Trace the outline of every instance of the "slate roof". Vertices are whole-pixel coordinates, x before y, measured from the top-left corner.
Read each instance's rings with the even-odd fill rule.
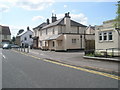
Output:
[[[87,30],[89,28],[93,28],[91,29],[95,30],[95,26],[93,26],[89,25],[86,29]]]
[[[38,26],[34,28],[33,29],[33,30],[39,28],[41,28],[47,25],[48,24],[44,22]]]
[[[2,35],[11,35],[11,34],[10,30],[8,26],[2,26],[2,32],[0,34],[2,33]]]
[[[43,29],[47,28],[58,25],[65,25],[64,22],[64,18],[60,18],[62,19],[59,19],[56,21],[47,25],[42,28]],[[71,26],[75,26],[84,27],[88,27],[75,21],[71,20]]]
[[[28,32],[29,31],[33,32],[30,30],[26,30],[28,31],[23,31],[23,32],[17,35],[17,36],[21,36]]]

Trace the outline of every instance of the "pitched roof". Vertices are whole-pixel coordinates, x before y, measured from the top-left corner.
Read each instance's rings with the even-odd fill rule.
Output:
[[[17,37],[21,36],[28,32],[29,31],[31,31],[33,33],[31,30],[27,30],[27,31],[23,31],[23,32],[17,35]]]
[[[62,19],[59,19],[56,21],[47,25],[42,28],[43,29],[54,26],[59,25],[65,25],[64,22],[64,18],[60,18]],[[88,27],[75,21],[71,20],[71,26],[75,26],[84,27]]]
[[[62,17],[62,19],[58,19],[58,20],[45,26],[41,29],[43,29],[54,26],[59,24],[63,25],[63,23],[61,23],[63,19]]]
[[[10,30],[8,26],[1,26],[2,28],[2,33],[1,31],[2,35],[11,35],[11,34]]]
[[[39,28],[41,28],[47,25],[47,23],[43,22],[43,23],[34,28],[33,29],[33,30]]]
[[[93,28],[91,29],[95,30],[95,26],[93,26],[89,25],[86,29],[87,30],[89,28]]]

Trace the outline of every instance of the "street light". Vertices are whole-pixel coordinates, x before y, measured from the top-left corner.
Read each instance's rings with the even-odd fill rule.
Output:
[[[115,28],[117,31],[120,36],[120,28]]]

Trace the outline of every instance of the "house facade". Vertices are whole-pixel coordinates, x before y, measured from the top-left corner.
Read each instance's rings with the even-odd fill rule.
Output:
[[[0,43],[10,43],[11,39],[11,34],[10,30],[8,26],[4,26],[0,25]]]
[[[114,26],[116,22],[115,20],[111,20],[103,22],[103,25],[97,26],[96,25],[95,36],[95,49],[101,51],[99,50],[104,50],[108,49],[108,51],[113,52],[112,50],[115,50],[113,51],[117,54],[115,55],[120,55],[120,50],[119,52],[120,46],[120,36],[118,32],[115,28]]]
[[[15,43],[20,46],[22,46],[29,45],[29,46],[33,45],[33,41],[32,37],[33,33],[31,30],[26,30],[28,31],[24,31],[16,36],[16,42]]]
[[[65,51],[75,49],[84,49],[85,47],[84,43],[85,33],[84,34],[86,27],[86,26],[72,20],[71,19],[69,15],[69,13],[66,13],[64,17],[65,18],[58,19],[58,21],[56,15],[54,16],[52,16],[52,23],[49,23],[49,21],[47,18],[47,25],[46,25],[41,28],[39,28],[38,35],[37,33],[39,39],[38,40],[38,46],[40,49],[49,50],[61,51]]]
[[[34,28],[33,29],[33,37],[32,35],[33,41],[33,48],[37,48],[37,49],[41,47],[39,47],[40,45],[39,40],[40,42],[39,37],[40,31],[42,27],[46,26],[47,24],[45,22],[43,23],[38,26]]]

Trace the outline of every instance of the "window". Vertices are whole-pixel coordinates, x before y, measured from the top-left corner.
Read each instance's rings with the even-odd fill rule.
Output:
[[[102,40],[102,33],[99,33],[99,40]]]
[[[53,27],[53,29],[53,35],[55,32]]]
[[[46,36],[48,32],[47,33],[47,28],[46,31]]]
[[[107,40],[107,33],[105,31],[103,34],[104,40]]]
[[[24,36],[24,40],[27,40],[26,36],[25,38]]]
[[[53,40],[53,47],[55,47],[55,44]]]
[[[72,43],[76,43],[76,39],[72,39]]]
[[[4,35],[4,39],[7,39],[7,35]]]
[[[42,46],[42,41],[40,41],[40,46]]]
[[[112,32],[108,32],[108,40],[112,40]]]
[[[29,35],[29,38],[32,38],[32,35]]]

